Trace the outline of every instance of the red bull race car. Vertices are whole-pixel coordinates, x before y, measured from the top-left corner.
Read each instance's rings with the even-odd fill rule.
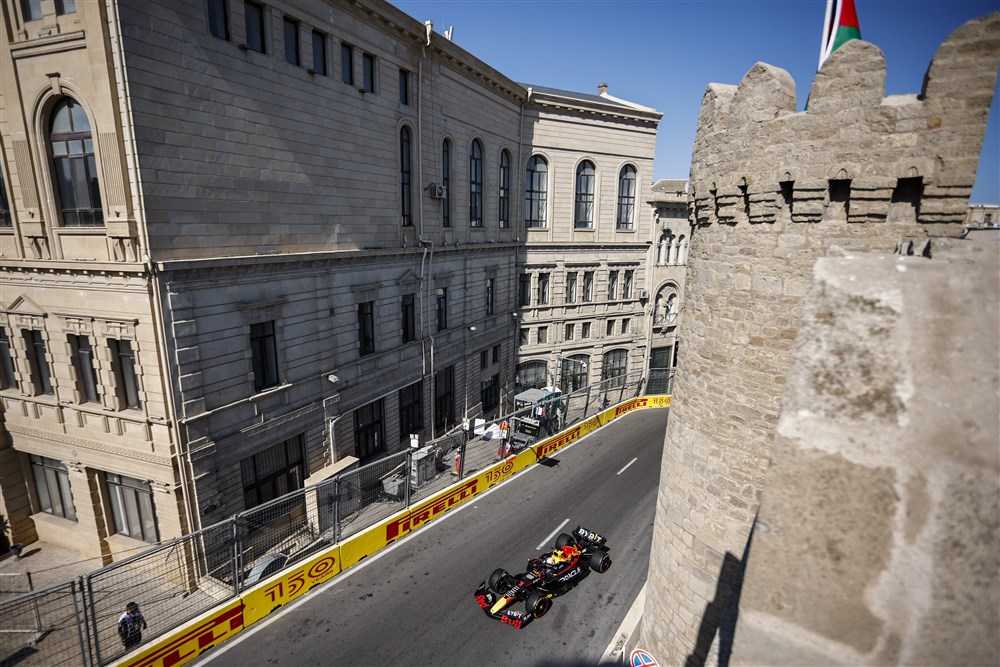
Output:
[[[486,581],[482,582],[476,590],[475,599],[486,615],[516,628],[523,628],[535,619],[544,616],[552,606],[552,599],[568,592],[593,571],[603,573],[609,569],[612,561],[604,537],[582,527],[577,527],[571,535],[563,533],[558,536],[553,549],[529,560],[525,572],[514,576],[502,568],[495,569]],[[519,601],[525,602],[526,612],[512,608]]]

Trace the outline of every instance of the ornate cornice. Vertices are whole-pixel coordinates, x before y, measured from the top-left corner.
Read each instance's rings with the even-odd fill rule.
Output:
[[[142,461],[166,467],[171,466],[171,458],[159,456],[148,453],[140,452],[130,449],[112,446],[79,438],[63,433],[54,433],[28,427],[7,421],[6,427],[9,432],[44,440],[52,441],[71,446],[86,449],[107,455]]]

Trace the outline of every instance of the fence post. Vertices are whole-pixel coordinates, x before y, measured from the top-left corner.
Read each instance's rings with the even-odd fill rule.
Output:
[[[409,507],[411,499],[411,488],[412,468],[412,448],[407,448],[405,453],[404,484],[404,507]]]
[[[232,571],[234,591],[234,596],[239,596],[241,589],[241,584],[239,574],[241,568],[240,563],[242,556],[242,549],[240,544],[239,531],[239,519],[242,513],[237,513],[232,518],[232,536],[233,548]]]
[[[91,635],[93,639],[93,649],[94,657],[98,665],[102,664],[100,647],[99,628],[94,601],[92,577],[89,575],[85,575],[86,583],[86,596],[89,603],[91,626]]]
[[[333,510],[334,532],[334,543],[339,543],[341,537],[340,514],[339,510],[340,500],[340,475],[338,475],[332,479],[333,491]]]
[[[83,598],[82,589],[82,577],[71,581],[71,595],[73,602],[74,618],[81,652],[82,666],[87,667],[91,664],[90,658],[89,641],[89,635],[86,641],[84,637],[86,620],[85,612],[81,618],[80,604]],[[79,589],[80,600],[78,600],[78,585]]]

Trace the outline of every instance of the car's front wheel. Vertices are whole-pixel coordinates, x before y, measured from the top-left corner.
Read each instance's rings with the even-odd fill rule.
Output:
[[[539,592],[534,592],[528,599],[526,603],[527,610],[533,614],[535,618],[539,618],[545,615],[551,607],[551,599],[543,593]]]
[[[604,573],[611,567],[612,560],[607,550],[598,548],[593,551],[589,564],[592,570],[599,573]]]
[[[501,594],[507,591],[512,586],[511,576],[504,568],[498,568],[492,572],[488,579],[489,587],[494,591]]]

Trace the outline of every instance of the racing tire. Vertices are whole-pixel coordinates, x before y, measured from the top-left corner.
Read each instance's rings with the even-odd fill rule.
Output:
[[[612,563],[612,560],[607,550],[601,548],[593,549],[589,564],[591,569],[598,573],[604,573],[609,569]]]
[[[560,548],[572,544],[574,540],[572,536],[566,533],[562,533],[558,535],[555,544],[556,548]]]
[[[496,592],[501,594],[510,588],[510,575],[504,568],[498,568],[492,572],[488,579],[489,588]]]
[[[546,595],[540,592],[534,592],[527,600],[526,605],[528,612],[533,614],[534,618],[540,618],[546,614],[551,607],[552,603],[551,599]]]

